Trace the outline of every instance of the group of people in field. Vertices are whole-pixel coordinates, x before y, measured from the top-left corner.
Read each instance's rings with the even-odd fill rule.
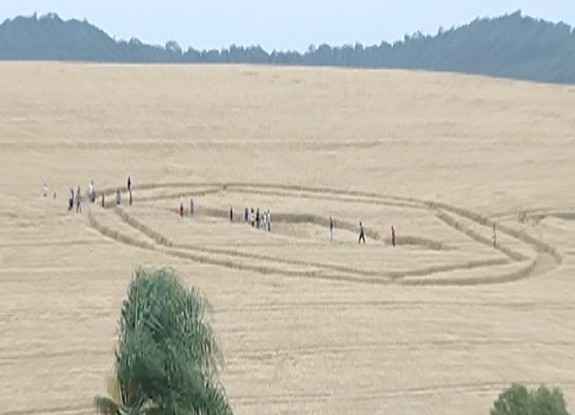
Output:
[[[249,224],[255,228],[271,231],[272,217],[269,209],[261,213],[259,207],[249,209],[245,207],[243,215],[243,222]],[[82,213],[81,207],[82,199],[80,186],[78,185],[76,192],[72,187],[69,188],[68,199],[68,211],[72,211],[75,205],[76,213]],[[88,186],[87,196],[90,203],[95,203],[96,197],[96,189],[92,180]],[[359,225],[359,231],[358,244],[366,243],[365,230],[362,222],[360,220]],[[493,248],[498,248],[499,244],[495,222],[492,227],[492,244]],[[126,189],[129,195],[129,204],[131,205],[133,201],[132,194],[132,184],[131,177],[127,176]],[[329,240],[333,243],[335,223],[333,219],[330,215],[329,220]],[[393,224],[391,227],[391,240],[392,246],[396,246],[396,232]],[[121,193],[119,188],[116,193],[115,205],[120,205],[122,200]],[[189,211],[191,216],[195,214],[194,200],[190,197],[190,202]],[[42,192],[44,197],[48,197],[48,187],[45,182],[42,187]],[[230,224],[234,222],[234,215],[233,208],[230,206],[229,215]],[[101,201],[102,207],[105,207],[105,193],[101,192]],[[179,212],[182,217],[184,216],[184,206],[181,202]],[[52,197],[56,198],[55,191]]]
[[[260,212],[259,206],[254,210],[253,206],[249,211],[245,206],[243,219],[244,223],[249,223],[252,227],[261,229],[270,232],[272,223],[272,218],[270,210]],[[233,222],[233,212],[230,207],[230,221]]]
[[[68,189],[68,211],[72,211],[75,208],[76,213],[82,213],[82,203],[83,197],[81,193],[81,188],[78,184],[76,191],[72,186]],[[97,193],[93,180],[89,183],[86,195],[87,199],[90,203],[96,203]],[[131,179],[128,175],[126,189],[129,195],[129,204],[131,205],[133,200],[132,195],[132,186]],[[45,182],[42,187],[42,192],[44,197],[48,197],[48,186]],[[116,195],[116,204],[121,205],[121,193],[118,188]],[[105,193],[101,192],[101,201],[102,207],[105,207]],[[56,199],[56,192],[53,193],[53,198]]]
[[[261,213],[259,207],[255,209],[253,208],[250,210],[246,207],[243,214],[243,222],[249,224],[253,227],[271,232],[272,219],[271,213],[269,209]],[[189,215],[193,216],[195,212],[195,207],[193,198],[190,198]],[[234,212],[232,207],[230,207],[229,212],[229,222],[234,224]],[[179,213],[181,217],[185,216],[184,204],[181,201],[179,209]]]
[[[193,198],[190,198],[190,202],[189,211],[190,216],[193,216],[195,212],[195,209],[194,202]],[[184,206],[182,201],[180,204],[179,213],[181,217],[184,217]]]
[[[73,208],[75,203],[76,209],[76,213],[81,213],[81,201],[82,199],[81,194],[80,187],[78,184],[77,190],[75,193],[73,187],[69,187],[68,204],[68,209],[70,212]]]

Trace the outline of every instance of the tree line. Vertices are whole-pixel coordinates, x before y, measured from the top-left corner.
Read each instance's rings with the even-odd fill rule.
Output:
[[[554,83],[575,83],[575,30],[565,23],[552,23],[524,16],[519,11],[502,17],[478,19],[462,27],[445,30],[440,28],[435,35],[424,35],[419,32],[392,43],[383,42],[379,45],[365,46],[359,43],[353,45],[333,46],[326,44],[312,45],[303,53],[296,51],[276,51],[268,52],[258,45],[246,47],[233,45],[224,49],[198,50],[191,47],[184,51],[176,41],[169,41],[163,46],[146,44],[136,39],[118,41],[86,21],[73,20],[63,21],[55,13],[42,16],[18,17],[0,24],[0,60],[48,60],[135,63],[225,63],[356,67],[361,68],[395,68],[458,72]]]

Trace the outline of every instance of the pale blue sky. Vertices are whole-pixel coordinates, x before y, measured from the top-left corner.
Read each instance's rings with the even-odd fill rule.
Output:
[[[175,40],[185,49],[189,46],[199,49],[227,47],[232,44],[247,46],[259,43],[267,51],[293,49],[304,51],[311,44],[319,45],[324,42],[334,46],[359,42],[365,45],[378,44],[382,41],[392,42],[420,30],[425,34],[435,34],[441,25],[446,29],[467,23],[478,17],[493,17],[521,9],[523,14],[555,22],[562,21],[575,27],[575,0],[471,0],[393,0],[330,0],[285,0],[247,0],[241,1],[207,0],[201,1],[185,0],[0,0],[0,21],[20,15],[43,14],[54,11],[63,18],[86,19],[117,39],[136,37],[144,42],[164,45],[167,40]]]

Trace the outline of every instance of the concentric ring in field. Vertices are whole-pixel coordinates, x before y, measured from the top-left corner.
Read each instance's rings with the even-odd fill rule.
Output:
[[[117,189],[105,190],[108,201],[104,209],[95,204],[89,213],[90,225],[103,235],[124,244],[151,250],[160,250],[169,255],[186,260],[263,274],[381,284],[395,283],[417,285],[466,285],[507,282],[546,272],[559,264],[562,258],[555,248],[510,227],[498,225],[498,235],[504,242],[496,248],[492,247],[491,232],[492,220],[474,212],[443,203],[357,191],[271,184],[234,183],[149,183],[134,188],[134,206],[115,206],[112,199]],[[426,232],[409,234],[398,233],[396,249],[391,249],[390,238],[377,225],[365,230],[370,246],[358,248],[355,241],[357,225],[355,218],[366,213],[375,220],[383,208],[409,222],[418,222]],[[274,232],[255,232],[245,225],[240,234],[226,227],[230,203],[235,205],[236,216],[244,213],[237,205],[247,206],[247,199],[289,208],[272,210]],[[346,235],[335,244],[325,240],[330,217],[324,213],[332,209],[342,213],[335,218],[339,235]],[[196,200],[196,220],[183,222],[177,217],[179,202],[186,204],[191,196]]]

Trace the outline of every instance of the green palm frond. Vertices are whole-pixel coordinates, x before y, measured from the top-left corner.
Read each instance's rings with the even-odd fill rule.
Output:
[[[128,289],[128,295],[123,303],[119,324],[119,342],[116,352],[116,371],[118,388],[111,384],[110,396],[125,405],[123,414],[154,415],[187,415],[200,414],[227,415],[232,413],[223,389],[217,380],[218,373],[223,364],[223,356],[218,339],[210,324],[211,305],[205,296],[196,288],[186,289],[172,269],[166,268],[151,271],[138,267]],[[107,415],[119,414],[120,412],[101,412]],[[108,410],[115,410],[112,406],[102,407]]]

